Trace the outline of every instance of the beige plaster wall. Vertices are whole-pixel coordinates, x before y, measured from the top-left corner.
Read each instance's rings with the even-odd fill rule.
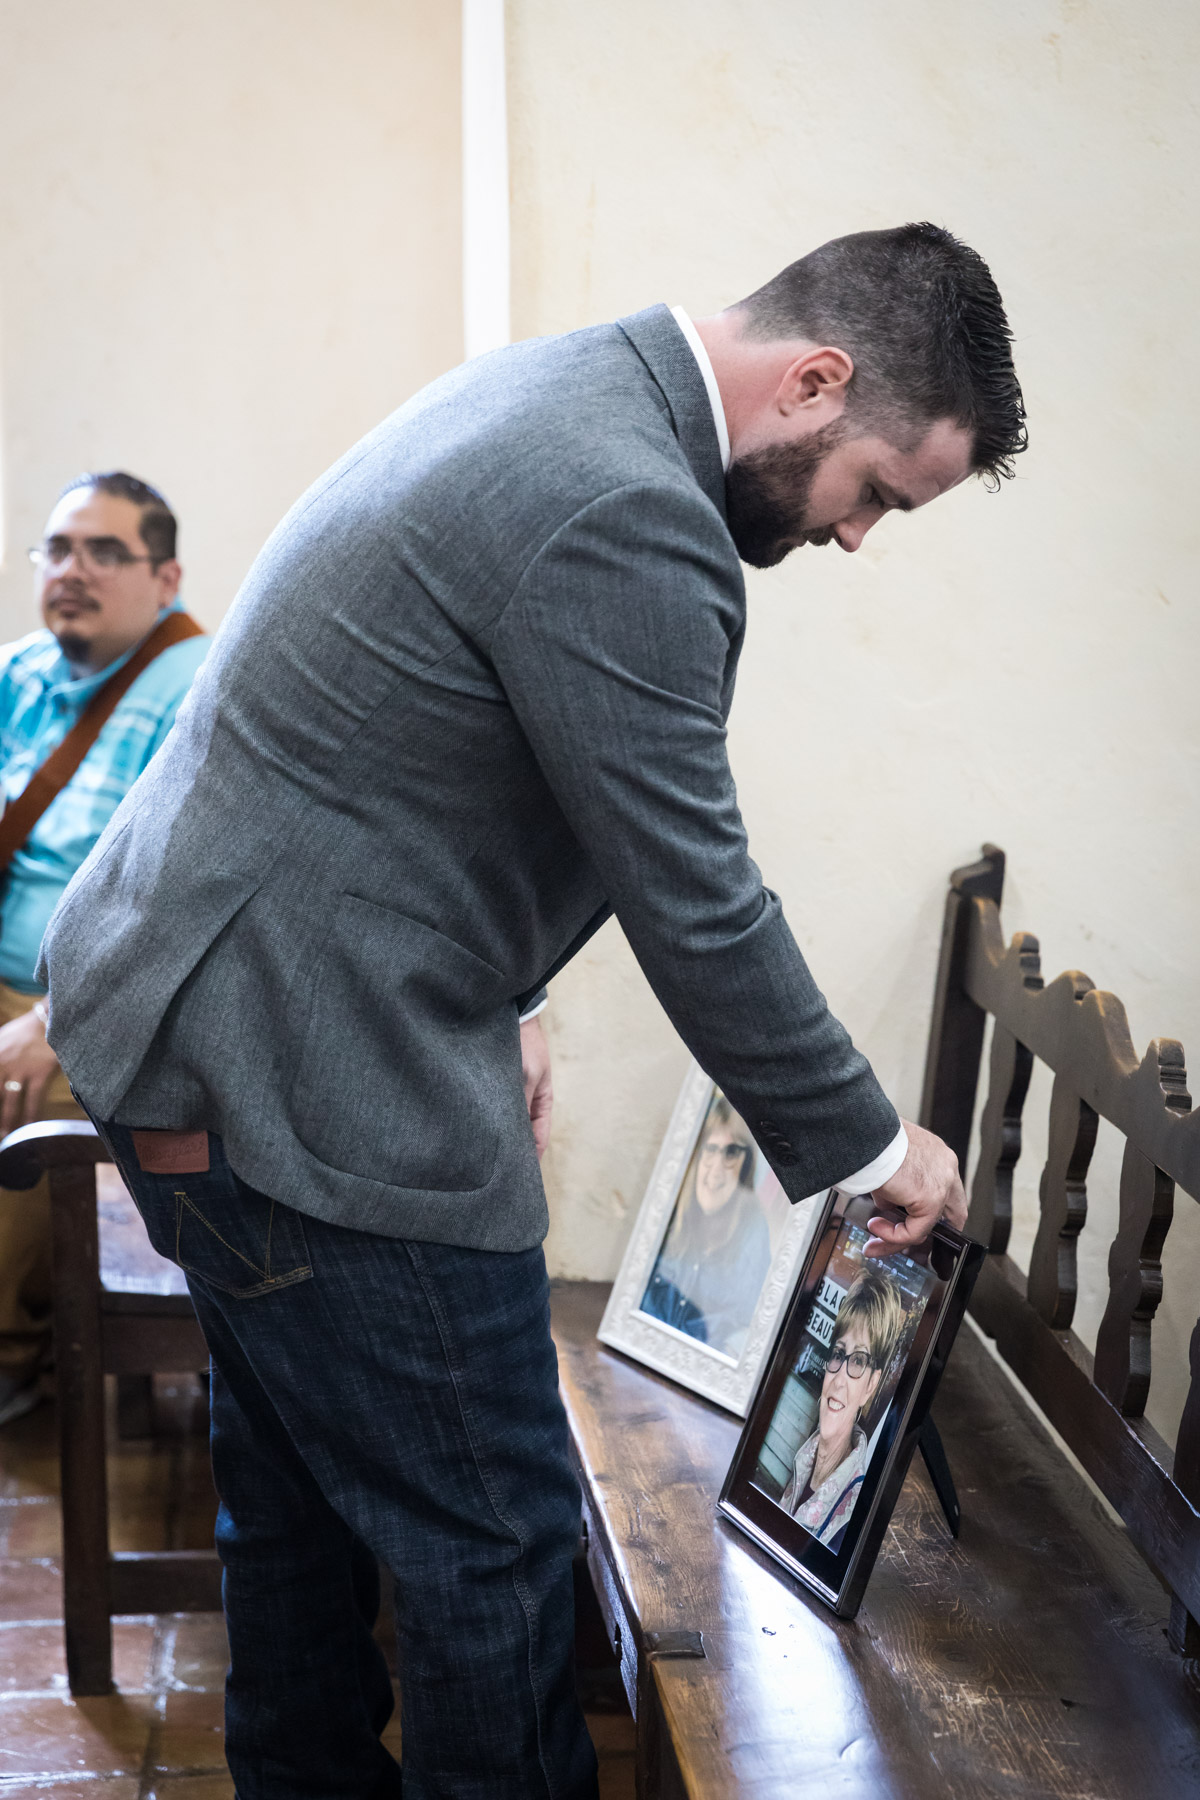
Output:
[[[462,354],[459,9],[454,0],[112,0],[102,8],[74,0],[0,2],[0,469],[4,546],[0,577],[0,641],[34,625],[31,573],[24,558],[63,482],[85,467],[122,465],[163,487],[181,518],[186,600],[205,624],[217,624],[265,536],[302,489],[363,432]]]
[[[508,0],[515,333],[519,336],[585,325],[663,299],[702,313],[733,301],[804,249],[841,232],[927,216],[954,228],[989,259],[1010,308],[1033,435],[1017,481],[994,498],[973,484],[914,517],[885,520],[856,557],[810,549],[749,582],[751,620],[731,732],[731,753],[754,850],[823,986],[903,1111],[916,1108],[945,878],[991,837],[1010,853],[1006,924],[1039,932],[1049,973],[1076,964],[1125,998],[1139,1047],[1152,1033],[1179,1035],[1200,1061],[1200,972],[1196,953],[1198,710],[1196,439],[1200,400],[1195,322],[1200,160],[1194,93],[1200,14],[1180,0],[859,1]],[[553,1205],[552,1260],[563,1272],[606,1276],[614,1269],[686,1059],[612,926],[556,985],[550,1019],[558,1065],[559,1129],[547,1170]],[[1175,1359],[1196,1315],[1199,1209],[1184,1198],[1158,1335],[1160,1367]],[[1081,1325],[1094,1330],[1115,1203],[1115,1161],[1098,1161]],[[1169,1429],[1182,1391],[1167,1370],[1151,1414]],[[1038,1161],[1034,1130],[1020,1205],[1031,1218]]]

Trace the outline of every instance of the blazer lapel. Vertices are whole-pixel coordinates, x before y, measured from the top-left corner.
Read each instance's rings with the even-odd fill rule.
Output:
[[[706,386],[693,352],[666,304],[658,304],[617,322],[647,367],[665,396],[677,436],[698,482],[725,520],[726,516],[725,479],[715,424]]]

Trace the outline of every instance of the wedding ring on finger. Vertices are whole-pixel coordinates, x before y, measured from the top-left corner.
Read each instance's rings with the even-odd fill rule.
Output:
[[[6,1093],[19,1094],[23,1092],[24,1084],[20,1081],[14,1079],[4,1080],[3,1088]]]

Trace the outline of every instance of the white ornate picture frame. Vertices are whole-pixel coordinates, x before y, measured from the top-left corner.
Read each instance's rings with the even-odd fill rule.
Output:
[[[741,1417],[746,1415],[811,1243],[827,1209],[829,1190],[793,1205],[788,1201],[756,1144],[756,1193],[770,1237],[770,1259],[755,1302],[745,1305],[746,1321],[726,1350],[641,1309],[661,1260],[678,1201],[699,1162],[701,1133],[722,1098],[712,1079],[693,1061],[685,1079],[623,1257],[598,1333],[602,1342],[634,1358]],[[708,1268],[704,1279],[711,1285],[713,1270]]]

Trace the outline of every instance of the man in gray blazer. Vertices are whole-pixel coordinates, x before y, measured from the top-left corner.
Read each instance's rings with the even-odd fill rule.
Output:
[[[594,1795],[594,1760],[570,1685],[570,1562],[579,1524],[549,1336],[542,1242],[547,1218],[531,1112],[544,1130],[547,1074],[534,1008],[541,989],[613,910],[677,1031],[742,1114],[793,1200],[838,1182],[893,1203],[880,1238],[916,1242],[942,1211],[964,1216],[954,1157],[931,1135],[904,1127],[825,1001],[748,851],[726,755],[725,727],[745,622],[741,557],[766,566],[802,543],[854,549],[883,512],[920,505],[974,473],[1005,474],[1025,435],[1000,296],[980,258],[934,226],[910,226],[826,244],[737,307],[698,325],[666,309],[482,357],[429,387],[353,449],[297,503],[256,560],[168,741],[72,884],[45,938],[53,1046],[135,1193],[154,1242],[186,1268],[213,1357],[213,1441],[232,1653],[226,1748],[242,1797],[398,1793],[399,1771],[378,1741],[391,1696],[371,1635],[377,1557],[397,1576],[406,1797]]]

